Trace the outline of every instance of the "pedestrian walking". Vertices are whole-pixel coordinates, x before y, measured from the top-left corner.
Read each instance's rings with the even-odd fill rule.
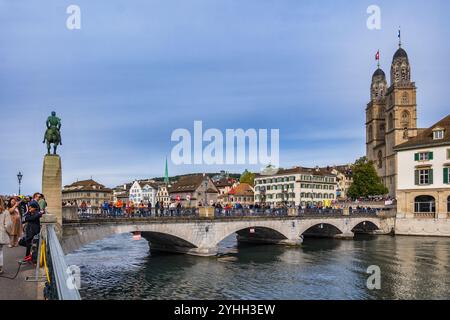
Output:
[[[3,246],[8,244],[9,243],[9,239],[8,235],[6,231],[6,214],[7,216],[8,212],[6,209],[5,204],[3,198],[0,198],[0,274],[4,273],[3,266]]]

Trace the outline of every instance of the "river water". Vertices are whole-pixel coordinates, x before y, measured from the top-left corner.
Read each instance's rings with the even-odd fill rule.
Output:
[[[301,247],[294,248],[272,245],[238,245],[234,234],[220,244],[222,255],[218,257],[197,257],[185,255],[161,254],[151,255],[147,240],[134,241],[130,234],[121,234],[92,243],[67,256],[67,263],[81,267],[81,295],[83,299],[450,299],[450,238],[371,236],[360,236],[352,240],[316,239],[306,239]],[[366,272],[370,265],[378,265],[381,272],[381,290],[368,290],[366,283],[369,276]]]

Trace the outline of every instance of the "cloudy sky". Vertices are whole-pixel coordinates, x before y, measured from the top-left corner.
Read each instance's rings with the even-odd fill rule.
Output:
[[[228,0],[52,0],[30,1],[0,0],[0,109],[1,113],[0,194],[17,192],[16,174],[20,170],[24,173],[23,188],[27,194],[40,189],[42,165],[45,148],[42,142],[47,115],[54,109],[63,120],[63,145],[60,149],[63,166],[63,184],[92,177],[110,187],[133,179],[163,175],[165,158],[169,155],[169,174],[218,170],[217,166],[187,165],[175,166],[170,160],[170,151],[175,144],[169,140],[175,128],[192,129],[194,120],[202,120],[204,128],[256,128],[280,128],[280,166],[302,165],[307,166],[348,163],[365,154],[364,120],[371,76],[376,67],[374,55],[380,49],[382,66],[388,73],[393,54],[397,48],[397,28],[401,25],[403,43],[412,64],[412,76],[418,87],[418,125],[426,128],[449,113],[449,85],[450,30],[449,21],[450,3],[446,1],[372,1]],[[381,7],[381,30],[370,30],[366,27],[367,7],[373,3]],[[81,9],[81,30],[66,29],[67,7],[76,3]],[[234,172],[257,168],[246,165],[223,167]]]

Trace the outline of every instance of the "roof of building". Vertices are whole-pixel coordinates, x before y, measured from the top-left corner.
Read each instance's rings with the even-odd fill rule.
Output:
[[[178,181],[173,184],[169,189],[169,193],[189,192],[193,192],[198,189],[201,184],[204,180],[204,178],[203,174],[194,174],[190,175],[187,175],[180,177]],[[215,189],[209,188],[208,187],[207,193],[212,193],[219,192]],[[207,175],[206,177],[210,180],[210,179]],[[209,189],[213,190],[209,192]]]
[[[273,174],[269,175],[256,174],[254,178],[261,178],[273,176],[277,176],[293,174],[307,174],[323,176],[334,176],[332,173],[322,168],[310,168],[297,166],[290,168],[286,169],[280,168]]]
[[[417,136],[409,139],[408,141],[394,147],[394,150],[402,150],[433,146],[448,145],[450,144],[450,115],[447,115],[446,117],[436,123],[432,126],[428,128],[423,130],[419,130]],[[444,129],[444,135],[443,139],[434,139],[433,135],[433,131],[439,129]]]
[[[216,187],[224,187],[231,186],[235,183],[235,179],[231,178],[223,178],[221,179],[213,182]]]
[[[399,48],[395,53],[393,57],[393,59],[402,58],[408,58],[408,56],[406,52],[403,48]]]
[[[377,77],[378,76],[386,77],[385,76],[385,72],[380,68],[378,68],[374,73],[372,77],[373,78]]]
[[[250,184],[246,183],[240,183],[240,184],[233,188],[228,192],[229,195],[240,196],[252,196],[254,195],[254,191]]]
[[[64,186],[64,188],[62,192],[85,191],[97,191],[108,192],[112,192],[111,188],[107,188],[103,185],[91,179],[87,179],[89,180],[85,180],[77,181],[69,185]]]
[[[352,166],[351,164],[347,164],[345,165],[338,165],[330,166],[322,168],[321,169],[332,173],[333,169],[341,173],[347,177],[351,177],[352,175]]]
[[[158,183],[153,180],[136,180],[133,184],[137,182],[140,187],[142,188],[148,185],[154,189],[158,189],[161,184],[162,183]]]

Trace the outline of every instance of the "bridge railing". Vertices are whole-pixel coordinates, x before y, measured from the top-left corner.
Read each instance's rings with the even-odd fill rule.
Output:
[[[223,219],[234,217],[273,217],[294,216],[311,218],[314,217],[338,217],[351,215],[352,216],[375,216],[384,211],[380,208],[350,208],[347,213],[341,208],[286,208],[283,207],[279,208],[215,208],[213,217]],[[167,208],[161,209],[151,208],[139,208],[129,209],[115,208],[111,209],[95,208],[76,208],[72,207],[72,213],[65,218],[65,220],[114,219],[140,218],[138,219],[153,218],[195,218],[199,216],[199,208]],[[69,208],[63,207],[63,212]]]
[[[215,208],[215,217],[219,218],[224,217],[233,217],[256,216],[273,216],[271,217],[279,216],[288,216],[288,208],[272,208],[268,209],[264,208],[233,208],[229,209],[223,208]]]
[[[39,259],[38,260],[37,268],[42,267],[45,278],[44,298],[47,300],[81,300],[78,288],[79,283],[76,282],[80,275],[73,275],[74,269],[68,267],[65,261],[65,256],[56,233],[54,223],[44,223],[40,233],[40,243],[38,255]]]

